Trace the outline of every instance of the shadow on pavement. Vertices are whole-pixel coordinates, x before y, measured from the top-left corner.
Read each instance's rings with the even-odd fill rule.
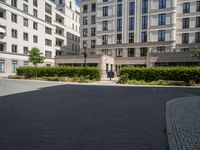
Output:
[[[125,87],[107,87],[95,86],[73,85],[62,85],[43,88],[37,91],[33,91],[5,96],[0,97],[0,149],[3,150],[165,150],[164,134],[163,131],[165,127],[165,105],[167,101],[178,97],[182,97],[200,95],[200,90],[198,89],[175,88]]]

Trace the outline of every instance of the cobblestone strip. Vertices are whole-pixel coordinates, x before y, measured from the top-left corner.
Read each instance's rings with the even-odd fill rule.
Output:
[[[166,104],[166,122],[168,139],[170,147],[171,150],[200,150],[200,97],[188,97],[184,98],[179,98],[171,101]]]

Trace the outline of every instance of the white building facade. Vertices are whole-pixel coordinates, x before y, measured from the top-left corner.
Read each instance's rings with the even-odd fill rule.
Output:
[[[31,65],[28,61],[28,52],[31,48],[35,47],[40,49],[43,54],[45,58],[44,64],[40,65],[49,66],[54,66],[54,57],[63,53],[67,50],[75,51],[79,51],[79,22],[80,14],[79,7],[76,5],[75,0],[68,1],[70,0],[30,0],[0,0],[0,31],[5,31],[5,36],[0,36],[0,76],[6,76],[15,74],[17,67],[22,66],[26,66]]]
[[[90,54],[105,54],[110,55],[115,58],[115,66],[116,70],[121,66],[131,65],[132,66],[152,66],[156,65],[155,53],[159,55],[161,53],[188,52],[193,51],[196,47],[200,46],[200,0],[83,0],[81,3],[81,28],[80,32],[81,36],[81,49],[83,49],[83,45],[87,45],[87,52]],[[149,57],[154,52],[154,59]]]

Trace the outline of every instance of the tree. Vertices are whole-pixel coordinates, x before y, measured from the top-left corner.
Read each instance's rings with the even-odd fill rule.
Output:
[[[194,52],[193,56],[199,59],[200,59],[200,47],[197,47]]]
[[[29,61],[32,62],[35,67],[36,67],[38,66],[36,65],[44,62],[44,57],[42,55],[44,54],[40,52],[40,49],[34,47],[34,49],[33,47],[29,53]]]

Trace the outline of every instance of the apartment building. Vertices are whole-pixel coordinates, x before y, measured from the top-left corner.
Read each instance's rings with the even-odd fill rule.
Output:
[[[141,66],[178,65],[198,65],[200,61],[192,57],[191,53],[196,47],[200,46],[200,0],[83,0],[81,3],[81,31],[80,29],[81,43],[80,45],[82,52],[86,44],[87,51],[88,55],[101,54],[109,55],[115,58],[115,70],[119,69],[122,66]]]
[[[70,51],[77,52],[81,49],[79,48],[80,36],[79,31],[80,25],[79,21],[80,17],[80,12],[79,8],[76,4],[75,0],[0,0],[0,66],[0,76],[5,76],[15,74],[17,67],[22,66],[27,66],[32,64],[28,60],[28,52],[31,48],[36,47],[40,49],[44,56],[45,60],[43,65],[48,66],[54,66],[54,57],[61,54]]]

